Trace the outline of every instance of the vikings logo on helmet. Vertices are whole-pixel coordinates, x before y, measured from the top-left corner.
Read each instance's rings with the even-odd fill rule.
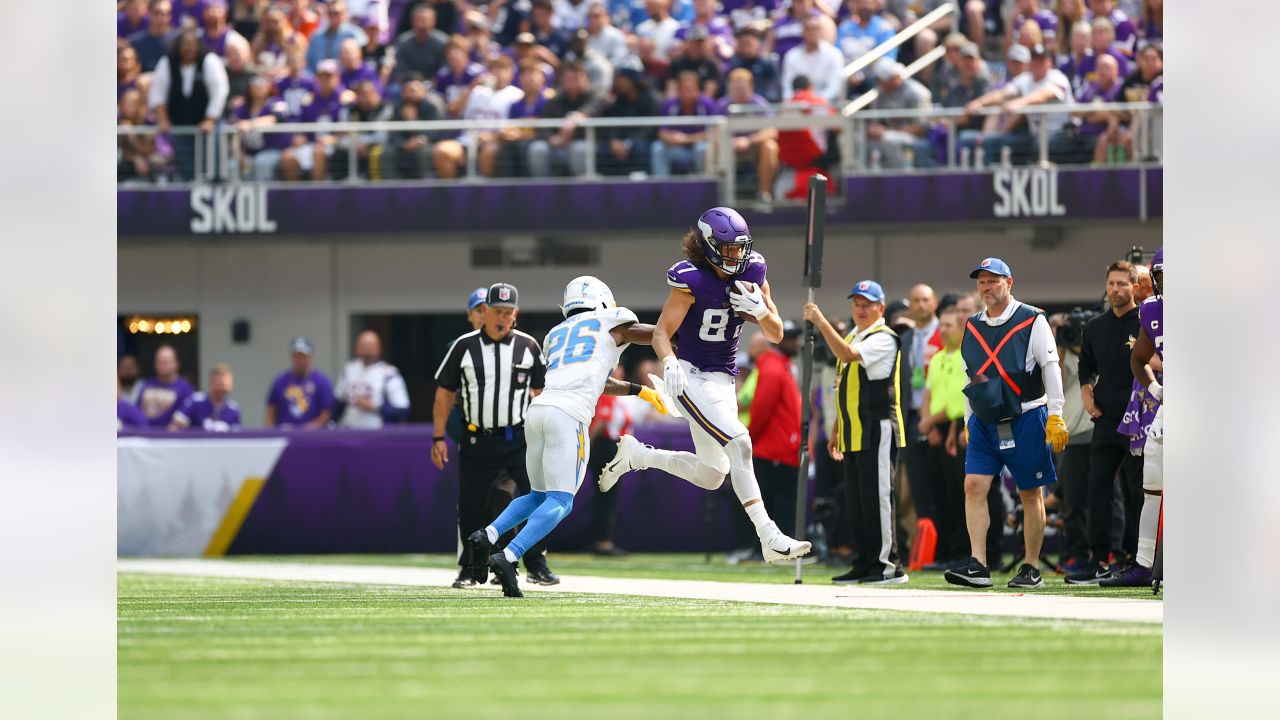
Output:
[[[738,275],[746,269],[753,242],[746,221],[737,211],[727,207],[715,207],[703,213],[697,221],[697,227],[703,242],[703,249],[709,263],[731,276]],[[742,250],[735,258],[726,257],[725,251],[729,247],[738,247]]]

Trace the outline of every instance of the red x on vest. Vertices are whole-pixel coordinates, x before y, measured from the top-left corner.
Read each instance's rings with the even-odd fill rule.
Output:
[[[969,320],[966,325],[988,356],[987,361],[975,372],[975,376],[981,374],[989,367],[994,364],[999,374],[1020,398],[1021,392],[1020,388],[1016,385],[998,359],[998,354],[1011,337],[1022,329],[1030,325],[1036,320],[1035,315],[1010,329],[1000,341],[993,351],[985,340]]]

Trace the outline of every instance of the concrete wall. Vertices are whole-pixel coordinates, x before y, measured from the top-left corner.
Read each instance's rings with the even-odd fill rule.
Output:
[[[555,310],[565,282],[576,274],[593,273],[611,285],[619,302],[641,311],[658,309],[666,295],[663,271],[678,258],[677,233],[665,237],[619,235],[601,240],[599,266],[516,269],[498,272],[470,267],[469,241],[418,240],[402,236],[377,239],[335,236],[317,242],[301,238],[257,238],[193,241],[189,238],[123,245],[118,250],[118,313],[198,313],[201,368],[228,361],[236,371],[237,390],[248,425],[261,423],[261,400],[273,376],[287,367],[287,341],[296,335],[308,335],[317,345],[317,367],[333,374],[349,354],[351,315],[365,313],[419,313],[460,311],[471,289],[500,280],[518,285],[524,309]],[[833,314],[845,312],[847,288],[858,279],[877,278],[891,296],[904,296],[913,283],[926,281],[942,292],[972,288],[967,272],[985,255],[1000,255],[1016,272],[1015,295],[1034,302],[1070,302],[1097,299],[1103,291],[1103,268],[1136,244],[1151,250],[1161,245],[1162,226],[1157,224],[1080,225],[1035,235],[1029,226],[1011,229],[872,233],[828,232],[823,285],[817,300]],[[768,233],[757,236],[757,249],[768,258],[773,296],[786,316],[797,318],[805,295],[800,280],[803,260],[802,228],[791,234]],[[239,346],[231,342],[231,323],[241,317],[252,322],[252,342]]]

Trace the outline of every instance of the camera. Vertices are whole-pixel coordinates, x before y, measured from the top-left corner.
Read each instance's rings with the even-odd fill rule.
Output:
[[[1086,323],[1094,316],[1094,312],[1077,306],[1065,315],[1065,322],[1055,330],[1055,338],[1058,345],[1066,347],[1077,347],[1081,344],[1083,331]]]

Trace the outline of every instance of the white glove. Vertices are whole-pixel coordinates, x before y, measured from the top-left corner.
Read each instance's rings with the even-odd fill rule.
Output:
[[[663,382],[668,393],[674,400],[683,395],[688,385],[687,378],[683,369],[674,355],[670,355],[663,360]]]
[[[1156,401],[1163,403],[1163,386],[1157,381],[1152,381],[1148,386],[1147,391]]]
[[[731,293],[729,297],[731,306],[735,312],[743,313],[753,316],[758,320],[764,318],[770,312],[767,304],[764,299],[761,288],[757,285],[752,289],[751,285],[743,281],[736,281],[736,285],[740,292],[736,294]]]

